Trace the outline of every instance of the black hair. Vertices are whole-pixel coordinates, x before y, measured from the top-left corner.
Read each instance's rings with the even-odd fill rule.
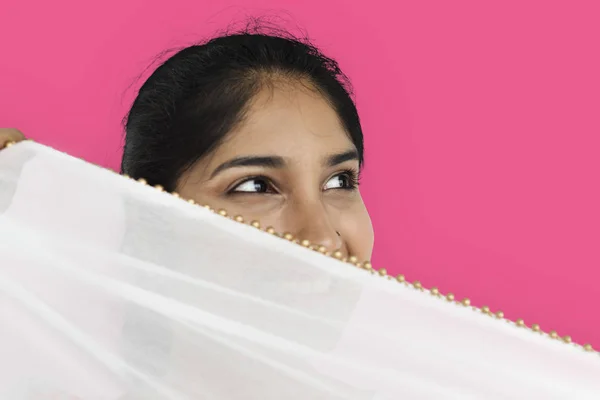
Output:
[[[285,34],[271,34],[256,32],[237,32],[216,37],[203,44],[195,45],[182,49],[161,64],[142,85],[125,120],[125,144],[121,168],[123,173],[135,178],[143,178],[153,185],[160,185],[169,191],[175,190],[178,180],[183,172],[221,143],[225,137],[243,118],[247,104],[263,87],[275,78],[296,79],[306,82],[326,98],[336,112],[358,152],[361,165],[364,157],[363,134],[349,81],[340,69],[336,61],[325,56],[306,40],[297,39]]]

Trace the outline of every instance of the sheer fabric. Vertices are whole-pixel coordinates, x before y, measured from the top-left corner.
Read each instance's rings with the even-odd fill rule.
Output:
[[[567,344],[397,282],[345,264],[279,238],[43,146],[25,141],[0,152],[0,399],[358,399],[600,399],[600,356],[571,344]]]

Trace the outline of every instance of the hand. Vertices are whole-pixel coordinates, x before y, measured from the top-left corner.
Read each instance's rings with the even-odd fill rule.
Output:
[[[18,142],[26,139],[25,137],[19,130],[10,128],[0,128],[0,149],[4,148],[9,142]]]

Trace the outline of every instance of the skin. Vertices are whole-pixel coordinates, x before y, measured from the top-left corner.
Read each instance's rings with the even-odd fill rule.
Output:
[[[338,250],[346,257],[352,255],[361,260],[370,260],[374,237],[372,224],[356,182],[359,171],[356,149],[343,127],[336,113],[325,99],[305,82],[276,84],[258,93],[249,105],[244,118],[216,149],[199,161],[179,179],[177,190],[181,196],[217,208],[225,208],[231,216],[238,214],[249,220],[259,220],[262,226],[272,226],[277,232],[288,232],[302,240],[307,239],[313,244],[322,245],[332,252]],[[0,129],[0,149],[9,141],[17,142],[25,138],[17,129]]]
[[[226,209],[231,215],[240,214],[247,220],[259,220],[262,226],[273,226],[277,232],[291,232],[297,238],[324,246],[330,251],[340,250],[345,256],[353,255],[362,260],[370,260],[374,236],[371,221],[358,187],[351,187],[359,171],[356,149],[343,127],[336,113],[326,100],[306,83],[296,83],[280,83],[262,90],[250,104],[243,120],[212,153],[202,159],[180,178],[177,190],[182,196],[213,207]],[[232,160],[241,159],[249,162],[231,165]]]
[[[24,140],[25,138],[24,136],[19,130],[11,128],[0,128],[0,149],[4,148],[8,142],[18,142]]]

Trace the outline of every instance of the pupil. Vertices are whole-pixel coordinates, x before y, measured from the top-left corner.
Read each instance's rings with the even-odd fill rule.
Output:
[[[340,187],[345,188],[343,187],[348,187],[348,177],[344,176],[341,176],[339,177]]]
[[[254,190],[257,192],[266,192],[266,185],[264,181],[256,180],[254,182]]]

